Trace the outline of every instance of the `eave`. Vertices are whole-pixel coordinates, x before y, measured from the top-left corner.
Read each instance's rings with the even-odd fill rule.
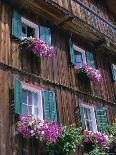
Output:
[[[97,44],[96,43],[101,41],[104,42],[104,47],[108,48],[110,51],[115,53],[116,55],[116,43],[114,40],[110,40],[106,35],[100,32],[89,25],[85,22],[80,19],[71,12],[60,6],[56,3],[50,0],[12,0],[9,2],[11,6],[20,10],[25,10],[25,12],[32,12],[36,14],[36,15],[45,19],[50,22],[54,25],[58,27],[59,29],[63,29],[65,31],[69,33],[76,34],[80,37],[86,40],[87,40],[93,44]],[[108,46],[109,43],[109,48]]]

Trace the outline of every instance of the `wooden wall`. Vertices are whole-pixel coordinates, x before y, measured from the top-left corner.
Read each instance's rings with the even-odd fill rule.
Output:
[[[52,43],[56,48],[56,55],[52,58],[47,59],[43,58],[36,60],[40,60],[35,62],[36,58],[34,55],[32,61],[32,55],[28,55],[25,50],[21,53],[19,46],[19,42],[10,37],[11,24],[10,26],[11,20],[10,16],[11,12],[11,8],[6,4],[0,1],[0,59],[0,63],[3,63],[19,70],[16,70],[5,69],[0,67],[0,155],[18,155],[20,145],[19,141],[21,141],[16,135],[15,126],[15,122],[13,102],[13,81],[15,77],[23,81],[35,84],[46,88],[54,91],[56,95],[58,114],[58,120],[60,124],[66,124],[68,125],[73,123],[76,121],[78,125],[80,125],[79,118],[80,120],[79,113],[79,100],[83,100],[89,104],[98,105],[104,105],[108,110],[108,119],[112,125],[115,115],[115,106],[108,104],[104,101],[91,96],[93,95],[101,97],[106,100],[113,101],[111,102],[116,102],[115,97],[115,87],[112,82],[111,79],[110,71],[108,67],[109,59],[111,63],[116,61],[110,54],[103,53],[102,50],[96,51],[94,55],[95,57],[97,67],[101,70],[104,80],[102,84],[98,86],[97,84],[90,83],[89,86],[84,84],[80,84],[75,74],[75,72],[70,62],[70,58],[69,51],[67,44],[67,37],[65,33],[55,27],[52,27]],[[36,155],[37,151],[34,152],[33,148],[34,142],[30,144],[23,141],[23,146],[25,151],[24,155]],[[75,44],[79,44],[79,46],[83,48],[88,50],[89,48],[88,43],[86,47],[85,45],[86,43],[80,40],[77,35]],[[40,22],[38,18],[34,19],[35,17],[32,16],[32,20],[38,23]],[[47,79],[50,81],[42,80],[39,76],[45,79]],[[17,71],[22,69],[26,72]],[[85,94],[80,92],[79,91],[85,92]],[[76,113],[74,112],[76,107]],[[32,147],[29,146],[32,144]],[[28,73],[34,74],[32,75]]]

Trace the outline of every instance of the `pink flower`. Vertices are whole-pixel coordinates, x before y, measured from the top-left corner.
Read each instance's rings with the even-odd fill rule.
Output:
[[[78,73],[81,72],[83,72],[87,74],[88,78],[92,81],[96,82],[97,83],[101,83],[102,81],[102,76],[99,70],[96,69],[88,66],[87,64],[83,64],[82,68],[78,68],[76,65],[74,68]]]

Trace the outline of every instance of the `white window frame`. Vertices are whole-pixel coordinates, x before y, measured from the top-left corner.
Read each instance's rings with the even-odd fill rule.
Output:
[[[38,100],[38,102],[39,108],[37,108],[41,111],[39,111],[39,115],[37,117],[42,120],[43,120],[43,109],[42,96],[42,90],[37,89],[31,86],[27,85],[23,83],[22,84],[22,89],[29,91],[33,93],[33,92],[38,94],[38,96],[40,100]],[[32,105],[32,111],[33,117],[35,117],[33,111],[34,113],[34,111],[33,107],[34,108]]]
[[[114,64],[112,64],[114,70],[116,70],[116,65]]]
[[[21,23],[26,25],[34,29],[35,29],[35,38],[37,38],[38,40],[39,36],[39,26],[36,24],[30,21],[23,17],[21,17]]]
[[[85,52],[86,54],[85,50],[84,50],[81,48],[75,45],[73,45],[73,49],[78,52],[82,54],[82,58],[83,64],[86,64],[87,63],[86,59],[86,55]],[[76,54],[75,53],[75,55],[76,55]]]
[[[99,131],[97,129],[97,124],[95,114],[94,106],[91,106],[84,103],[81,103],[80,106],[86,108],[90,109],[91,113],[92,121],[92,127],[94,132],[95,132]]]

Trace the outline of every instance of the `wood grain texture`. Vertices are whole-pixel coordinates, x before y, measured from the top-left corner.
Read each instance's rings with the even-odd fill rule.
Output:
[[[52,81],[72,88],[80,91],[80,93],[74,92],[67,88],[60,85],[53,85],[49,82],[46,82],[32,76],[27,76],[26,74],[22,74],[18,73],[16,74],[12,71],[4,71],[0,69],[0,133],[0,155],[18,155],[21,150],[21,146],[23,151],[23,155],[38,155],[42,154],[40,150],[38,142],[22,140],[17,134],[15,130],[16,125],[14,111],[13,90],[14,86],[13,82],[15,77],[19,79],[19,80],[41,86],[48,90],[54,91],[56,95],[57,110],[58,116],[58,123],[62,125],[69,125],[76,122],[77,126],[80,126],[80,122],[79,105],[80,101],[90,105],[98,105],[105,106],[107,110],[108,118],[110,125],[113,123],[116,118],[116,113],[115,115],[116,105],[111,105],[104,101],[96,99],[92,95],[99,96],[108,101],[116,102],[116,88],[112,81],[111,76],[109,65],[111,63],[116,63],[116,57],[111,55],[109,52],[105,52],[102,48],[93,52],[94,55],[96,66],[101,71],[103,78],[103,83],[99,85],[92,82],[88,83],[83,83],[83,81],[79,81],[71,63],[70,62],[70,57],[68,45],[67,43],[68,41],[67,33],[63,32],[62,27],[51,26],[52,34],[52,44],[55,48],[55,57],[46,59],[44,58],[39,58],[25,50],[21,51],[20,52],[19,43],[20,42],[10,37],[11,24],[10,26],[11,18],[10,16],[11,12],[11,8],[6,4],[0,1],[0,62],[7,64],[18,69],[21,69],[35,75],[40,75],[42,78],[51,80]],[[74,14],[85,20],[89,17],[89,22],[92,23],[92,17],[86,12],[80,8],[80,6],[72,1],[73,11]],[[86,40],[77,35],[72,35],[75,45],[79,46],[85,50],[90,50],[91,42],[88,40],[84,41],[82,40]],[[41,20],[38,15],[31,15],[28,11],[26,15],[24,11],[20,11],[20,13],[37,24],[41,24],[47,20]],[[105,25],[97,20],[96,25],[99,29],[102,27],[102,31],[110,33]],[[57,1],[58,4],[66,8],[68,7],[68,3],[63,1]],[[95,9],[98,9],[88,1],[85,3]],[[77,151],[77,155],[81,155],[82,152],[81,149]],[[91,95],[90,96],[82,93],[81,92],[82,91]],[[84,15],[80,15],[81,10],[82,11]],[[86,29],[84,33],[86,34]],[[76,31],[78,31],[76,28],[75,26]]]

